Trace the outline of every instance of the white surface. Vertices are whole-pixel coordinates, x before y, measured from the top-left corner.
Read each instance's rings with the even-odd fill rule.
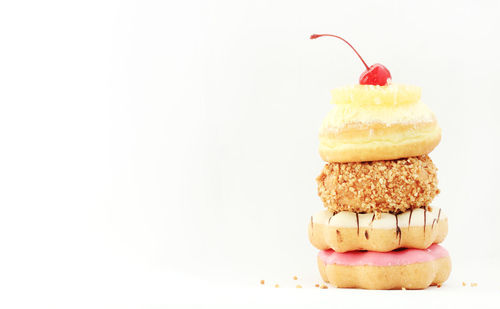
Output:
[[[183,3],[159,1],[14,1],[0,4],[0,187],[0,302],[21,307],[27,303],[80,305],[85,303],[126,304],[213,303],[275,304],[279,303],[333,306],[405,304],[410,307],[488,303],[500,289],[498,261],[500,257],[498,180],[500,151],[499,84],[498,2],[350,1],[220,1]],[[449,217],[450,231],[444,245],[452,255],[454,270],[445,287],[416,292],[398,291],[317,290],[311,287],[320,280],[315,263],[316,250],[308,244],[306,229],[310,216],[321,209],[314,179],[323,165],[317,153],[319,124],[330,108],[330,88],[355,83],[363,68],[351,49],[335,39],[307,40],[310,33],[339,33],[355,45],[368,63],[381,62],[391,70],[394,81],[422,86],[424,102],[435,112],[443,131],[443,141],[431,155],[439,170],[441,194],[433,204],[444,209]],[[283,286],[279,289],[258,285],[261,279]],[[304,290],[294,289],[293,275],[298,275]],[[478,283],[478,287],[461,287],[461,281]]]

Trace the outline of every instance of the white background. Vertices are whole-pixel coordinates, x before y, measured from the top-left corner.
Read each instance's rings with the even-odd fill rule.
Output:
[[[286,304],[343,307],[361,305],[384,306],[402,301],[410,307],[489,303],[500,290],[499,194],[500,86],[498,1],[277,1],[21,1],[0,3],[0,301],[21,307],[27,303],[79,305],[88,303],[111,304]],[[444,245],[451,254],[454,269],[445,286],[421,291],[362,291],[313,288],[321,281],[315,264],[316,250],[308,243],[306,229],[309,216],[322,208],[314,180],[324,164],[317,153],[319,123],[330,108],[330,89],[355,83],[364,68],[347,45],[334,39],[308,40],[311,33],[335,33],[349,39],[369,64],[380,62],[389,68],[395,82],[422,86],[424,102],[437,114],[444,138],[431,156],[438,167],[441,193],[433,203],[447,212],[451,229]],[[278,282],[280,289],[270,287]]]

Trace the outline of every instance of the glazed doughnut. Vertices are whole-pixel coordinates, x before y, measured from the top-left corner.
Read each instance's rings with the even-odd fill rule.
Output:
[[[325,207],[332,212],[348,211],[361,213],[380,212],[400,213],[409,210],[428,206],[439,192],[437,185],[437,169],[428,155],[395,160],[351,163],[329,163],[325,165],[321,173],[316,180],[318,184],[318,194],[322,200]]]
[[[366,250],[382,252],[391,251],[400,248],[413,248],[424,249],[435,243],[441,243],[445,238],[448,231],[448,220],[444,213],[438,208],[428,212],[426,208],[411,210],[398,215],[385,213],[377,214],[373,213],[361,214],[350,212],[342,212],[335,214],[326,210],[321,211],[311,217],[308,228],[309,239],[312,245],[320,250],[331,249],[337,252],[344,252],[358,250]]]
[[[421,91],[419,87],[399,85],[376,86],[370,85],[356,85],[332,90],[332,96],[333,108],[324,120],[319,133],[320,144],[319,149],[321,158],[328,162],[356,162],[382,160],[390,160],[427,154],[431,152],[438,144],[441,138],[441,130],[434,115],[430,109],[420,101]]]
[[[431,285],[439,285],[446,281],[451,271],[451,262],[448,252],[439,245],[434,244],[426,249],[404,249],[385,253],[366,251],[358,251],[339,253],[330,249],[318,252],[318,264],[320,273],[323,280],[337,287],[342,288],[385,289],[424,289]]]

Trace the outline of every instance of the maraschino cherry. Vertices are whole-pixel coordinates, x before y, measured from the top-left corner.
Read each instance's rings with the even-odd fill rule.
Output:
[[[328,34],[313,34],[309,39],[315,39],[324,36],[328,36],[337,38],[343,41],[349,45],[354,51],[358,56],[366,68],[366,69],[361,75],[359,81],[360,85],[375,85],[384,86],[388,84],[391,79],[391,75],[388,69],[383,65],[378,63],[373,65],[369,67],[368,66],[363,59],[352,45],[340,36]]]

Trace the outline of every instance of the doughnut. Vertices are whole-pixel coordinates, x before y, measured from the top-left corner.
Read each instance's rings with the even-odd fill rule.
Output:
[[[445,238],[448,231],[448,219],[439,207],[429,211],[424,208],[407,211],[397,215],[385,213],[373,213],[361,214],[343,211],[335,214],[326,210],[321,211],[311,217],[308,227],[308,234],[311,244],[319,250],[331,249],[337,252],[344,252],[358,250],[366,250],[384,252],[390,251],[400,248],[413,248],[424,249],[435,243],[441,243]]]
[[[451,271],[451,262],[448,252],[441,246],[434,244],[426,249],[403,249],[389,252],[355,251],[340,253],[331,249],[320,251],[317,258],[320,274],[323,280],[339,288],[386,289],[424,289],[431,285],[440,285],[447,280]]]
[[[322,200],[325,207],[332,212],[348,211],[360,213],[382,212],[399,213],[409,210],[428,206],[439,192],[436,173],[437,169],[427,154],[417,157],[413,157],[395,160],[348,163],[327,163],[316,180],[318,185],[318,194]]]
[[[393,85],[384,86],[364,85],[357,85],[334,89],[332,93],[333,108],[327,115],[321,126],[319,137],[320,142],[319,151],[321,158],[327,162],[355,162],[385,160],[391,160],[428,154],[439,144],[441,137],[441,131],[435,116],[429,108],[420,101],[421,89],[417,86]]]

